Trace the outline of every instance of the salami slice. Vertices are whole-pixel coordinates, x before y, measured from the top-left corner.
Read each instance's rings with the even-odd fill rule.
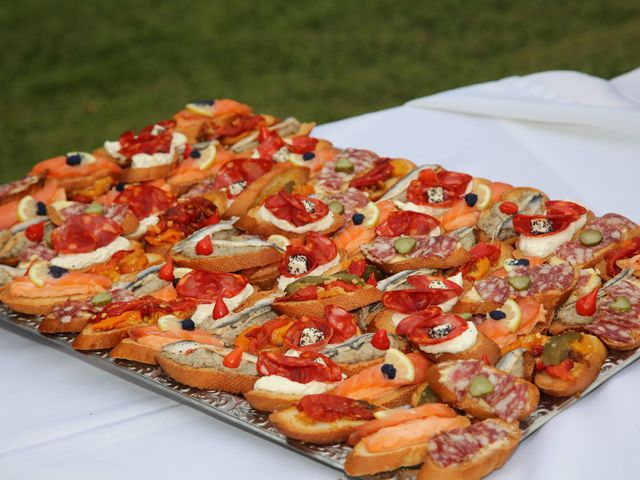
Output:
[[[343,205],[345,218],[351,218],[356,213],[356,209],[365,207],[369,200],[367,195],[359,189],[351,187],[344,192],[327,196],[324,200],[327,204],[333,201],[338,201]]]
[[[62,323],[68,323],[82,314],[90,316],[98,312],[98,309],[89,302],[74,300],[68,300],[63,303],[55,305],[51,314],[54,318]]]
[[[355,176],[371,168],[379,158],[376,154],[370,151],[349,148],[341,151],[330,161],[326,162],[316,180],[316,184],[319,190],[329,193],[338,193],[344,190]],[[353,173],[339,172],[335,171],[336,162],[342,159],[347,159],[353,163]]]
[[[234,296],[241,292],[248,283],[247,279],[239,275],[228,273],[221,273],[198,270],[194,270],[181,278],[176,287],[176,292],[181,296],[206,301],[210,303],[217,298],[221,296],[227,298]]]
[[[640,331],[640,288],[629,282],[624,280],[606,289],[606,295],[598,301],[598,310],[594,317],[593,322],[586,326],[586,330],[598,336],[605,342],[609,341],[613,342],[622,343],[634,342],[634,332]],[[631,305],[631,310],[628,312],[619,312],[612,309],[609,305],[618,297],[626,297]]]
[[[588,246],[582,245],[579,240],[575,240],[565,243],[556,249],[555,255],[573,265],[581,265],[593,261],[596,257],[597,252],[623,239],[626,233],[630,230],[636,228],[636,224],[622,215],[613,213],[609,213],[588,223],[585,228],[598,231],[602,234],[602,242],[595,246]]]
[[[445,258],[455,252],[459,244],[459,239],[456,235],[451,234],[434,237],[428,236],[417,236],[411,237],[416,240],[416,245],[413,251],[405,255],[407,258],[426,258],[430,257]],[[395,239],[390,237],[377,237],[374,241],[361,247],[364,253],[372,260],[387,263],[397,255],[394,245]]]
[[[488,366],[484,362],[476,360],[455,361],[440,378],[448,378],[447,382],[460,400],[470,395],[469,390],[471,383],[475,377],[481,376],[487,379],[493,387],[493,391],[481,399],[486,402],[497,416],[507,421],[513,421],[523,413],[527,404],[528,388],[524,382],[517,382],[516,378]]]
[[[426,236],[416,236],[417,246],[410,256],[414,258],[421,257],[434,257],[445,258],[453,253],[458,248],[459,238],[455,235],[451,234],[434,237]]]
[[[67,219],[64,224],[54,230],[51,237],[53,248],[60,253],[65,254],[91,252],[110,243],[118,237],[122,232],[122,228],[112,220],[104,216],[98,215],[75,215]]]
[[[20,253],[19,257],[20,261],[25,262],[31,261],[35,258],[39,260],[49,261],[50,260],[57,256],[57,252],[49,247],[46,242],[42,242],[38,244],[33,244],[23,249]]]
[[[428,452],[432,460],[438,465],[445,468],[455,464],[460,464],[469,460],[483,449],[489,449],[495,444],[509,437],[511,433],[505,426],[496,420],[489,419],[484,421],[476,423],[464,428],[454,429],[434,435],[428,442]]]
[[[173,195],[155,186],[146,184],[139,184],[128,187],[115,198],[114,203],[119,204],[127,205],[132,212],[140,219],[144,218],[150,215],[166,211],[175,200]]]
[[[503,278],[491,276],[475,283],[474,287],[479,295],[483,300],[503,304],[509,298],[510,288],[508,282]]]

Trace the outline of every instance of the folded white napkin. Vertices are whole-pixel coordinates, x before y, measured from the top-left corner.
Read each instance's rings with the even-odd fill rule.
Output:
[[[640,67],[626,74],[609,81],[582,73],[570,71],[556,71],[544,72],[523,76],[512,76],[501,80],[464,87],[409,101],[408,106],[427,109],[445,110],[454,112],[521,120],[585,126],[611,130],[626,134],[640,134]]]

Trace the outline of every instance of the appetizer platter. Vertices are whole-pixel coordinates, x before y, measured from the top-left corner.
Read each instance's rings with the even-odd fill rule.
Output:
[[[550,197],[534,187],[516,186],[401,158],[382,157],[366,149],[340,148],[312,135],[314,124],[255,113],[251,107],[229,99],[193,102],[170,118],[124,134],[91,152],[72,152],[37,163],[24,179],[0,186],[0,314],[3,325],[38,337],[99,366],[356,477],[440,479],[482,478],[506,463],[521,440],[639,357],[640,337],[640,229],[634,221],[613,212],[598,216],[585,205]]]

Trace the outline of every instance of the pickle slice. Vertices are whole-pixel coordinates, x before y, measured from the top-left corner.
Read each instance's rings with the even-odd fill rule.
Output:
[[[603,239],[601,232],[591,229],[587,229],[580,233],[579,239],[582,245],[587,246],[595,246],[601,243]]]
[[[571,344],[581,338],[581,334],[577,332],[564,332],[564,333],[551,337],[545,344],[541,358],[544,365],[557,365],[563,362],[568,357],[571,350]]]
[[[352,173],[354,170],[354,166],[351,160],[350,160],[346,158],[342,158],[338,159],[335,165],[335,171],[337,172],[348,173]]]
[[[402,255],[409,253],[415,248],[417,243],[415,238],[409,237],[403,237],[397,238],[394,242],[394,247],[397,252]]]
[[[528,289],[531,282],[530,276],[522,276],[513,276],[508,278],[509,283],[515,290],[522,291]]]
[[[618,296],[608,305],[612,310],[619,313],[624,313],[632,311],[632,306],[629,300],[626,296]]]
[[[469,392],[472,396],[476,397],[480,397],[491,393],[494,391],[494,387],[490,380],[484,376],[478,375],[473,378],[470,385]]]

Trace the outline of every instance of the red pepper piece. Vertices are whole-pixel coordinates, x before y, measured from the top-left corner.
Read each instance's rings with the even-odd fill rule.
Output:
[[[37,243],[41,242],[44,236],[44,222],[41,222],[28,226],[25,231],[25,235],[29,240]]]
[[[191,145],[187,143],[185,146],[183,156],[184,160],[185,159],[189,158],[192,151],[192,149]]]
[[[219,319],[224,317],[229,314],[228,308],[222,297],[218,297],[215,303],[214,308],[212,314],[213,319]]]
[[[590,316],[594,315],[596,311],[597,297],[599,289],[600,288],[596,287],[589,293],[581,297],[576,303],[576,310],[579,315],[584,316]]]
[[[382,350],[386,350],[390,348],[390,343],[386,329],[378,329],[376,333],[373,337],[371,342],[373,346],[377,349]]]
[[[244,351],[244,347],[236,347],[234,350],[225,356],[223,361],[223,365],[228,368],[237,368],[242,360],[242,355]]]
[[[545,371],[550,376],[564,380],[571,378],[571,370],[573,369],[574,363],[573,359],[567,357],[565,360],[557,365],[546,366]]]
[[[201,255],[210,255],[213,251],[213,245],[210,237],[208,235],[196,243],[195,250],[196,254]]]
[[[500,205],[499,210],[503,213],[507,215],[512,215],[517,214],[519,210],[518,206],[514,203],[509,201],[505,201],[507,202],[504,202]]]
[[[205,225],[208,226],[214,225],[218,223],[219,223],[220,219],[219,213],[217,211],[209,217],[205,222]]]
[[[364,274],[366,266],[366,261],[363,259],[359,259],[357,260],[352,260],[348,268],[348,273],[351,274],[356,275],[360,277]]]
[[[172,259],[168,259],[166,263],[161,268],[158,273],[158,277],[163,280],[169,282],[173,281],[174,277],[174,267]]]
[[[373,286],[377,286],[377,280],[376,280],[374,272],[371,272],[368,279],[367,279],[366,283]]]

